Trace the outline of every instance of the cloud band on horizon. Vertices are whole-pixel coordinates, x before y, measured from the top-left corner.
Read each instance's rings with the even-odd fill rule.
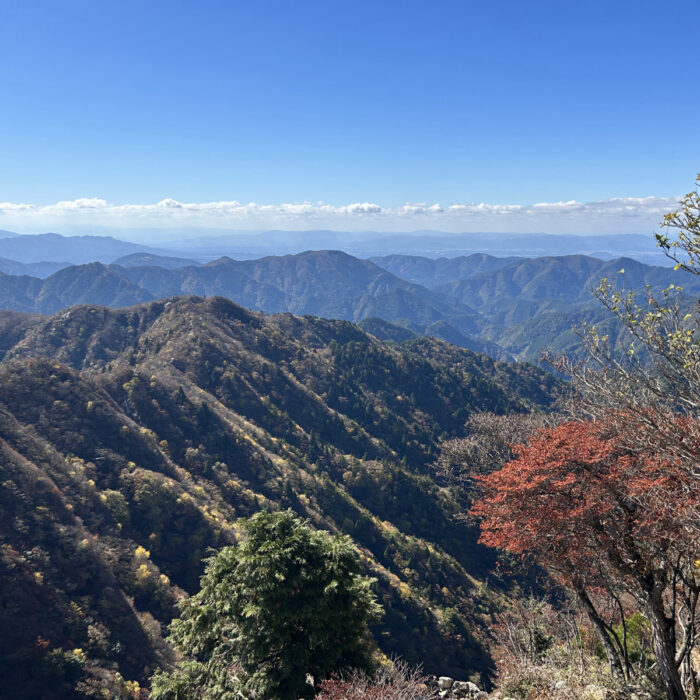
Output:
[[[431,228],[448,231],[488,230],[511,231],[521,227],[531,231],[560,232],[637,231],[657,228],[664,214],[676,208],[680,197],[648,197],[620,197],[584,203],[575,200],[527,205],[456,203],[444,207],[439,204],[411,203],[396,207],[387,207],[368,202],[337,206],[319,202],[264,204],[229,201],[186,203],[168,198],[153,204],[114,204],[98,198],[82,198],[46,205],[0,202],[0,226],[35,227],[39,226],[108,225],[126,228],[182,226],[249,228],[279,228],[302,229],[317,227],[350,230],[369,229],[386,232],[420,228]]]

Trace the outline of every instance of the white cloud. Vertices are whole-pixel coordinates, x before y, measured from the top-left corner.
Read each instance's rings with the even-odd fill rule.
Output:
[[[648,231],[657,227],[665,213],[675,208],[679,198],[649,197],[627,197],[582,203],[577,201],[542,202],[526,205],[474,203],[454,203],[444,206],[438,203],[407,203],[400,206],[386,207],[368,201],[337,206],[318,202],[264,204],[229,201],[187,203],[167,198],[153,204],[114,204],[99,198],[83,198],[46,205],[0,202],[0,226],[35,230],[39,227],[65,229],[75,226],[118,226],[123,228],[189,226],[241,229],[280,228],[301,229],[319,227],[341,230],[362,230],[392,231],[428,228],[449,231],[538,231],[567,232]]]

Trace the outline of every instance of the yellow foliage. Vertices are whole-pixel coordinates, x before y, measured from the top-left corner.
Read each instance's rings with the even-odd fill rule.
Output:
[[[125,689],[129,696],[135,698],[139,698],[140,694],[140,684],[136,681],[125,681]]]
[[[379,665],[385,667],[393,665],[393,661],[380,650],[377,650],[373,656],[374,659],[378,661]]]
[[[136,578],[139,583],[142,583],[146,581],[151,577],[151,573],[146,564],[144,563],[139,566],[136,572]]]
[[[148,559],[150,556],[150,551],[144,548],[144,547],[140,545],[136,548],[134,556],[138,559]]]
[[[38,572],[34,572],[33,576],[36,583],[40,584],[39,585],[43,584],[44,578],[44,577],[43,573],[36,571]]]

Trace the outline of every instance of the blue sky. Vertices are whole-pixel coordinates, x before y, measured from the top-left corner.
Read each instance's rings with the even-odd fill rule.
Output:
[[[376,228],[416,228],[396,215],[406,203],[425,204],[420,227],[466,230],[485,221],[432,219],[427,207],[436,204],[530,205],[541,202],[593,203],[614,198],[659,197],[636,219],[605,219],[613,229],[645,226],[668,199],[689,190],[700,165],[700,92],[697,88],[700,2],[446,1],[347,1],[247,2],[204,0],[197,2],[0,0],[0,204],[0,228],[119,221],[125,224],[180,221],[177,203],[231,202],[256,205],[255,216],[191,213],[185,222],[237,227],[280,225],[280,204],[314,203],[313,224],[354,226],[348,204],[371,203],[386,212]],[[565,220],[501,218],[501,227],[566,228]],[[365,210],[359,227],[372,228],[371,212]],[[86,203],[56,210],[56,202]],[[153,204],[170,201],[153,215]]]

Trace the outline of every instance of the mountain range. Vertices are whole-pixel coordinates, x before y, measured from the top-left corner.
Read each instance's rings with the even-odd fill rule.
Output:
[[[3,230],[0,234],[0,257],[21,263],[58,262],[69,264],[81,264],[95,261],[110,262],[121,256],[139,252],[147,252],[167,255],[168,251],[117,239],[113,237],[89,235],[79,236],[65,236],[55,233],[19,235]]]
[[[649,264],[673,266],[656,246],[653,237],[646,234],[590,235],[564,235],[528,233],[446,233],[438,231],[421,231],[389,233],[367,231],[351,232],[324,230],[291,231],[287,230],[254,232],[207,229],[203,230],[183,228],[155,229],[97,229],[93,227],[84,235],[66,236],[54,233],[20,235],[0,230],[0,256],[22,262],[60,261],[77,264],[95,261],[110,263],[122,256],[138,251],[205,262],[225,256],[237,259],[256,259],[264,256],[294,254],[310,250],[338,249],[361,259],[400,253],[431,258],[468,256],[474,253],[485,253],[500,257],[538,257],[548,255],[573,255],[582,254],[608,260],[620,257],[630,257]]]
[[[499,586],[492,580],[493,554],[477,544],[473,528],[453,518],[460,505],[434,481],[428,466],[435,458],[440,440],[461,434],[466,418],[474,411],[505,413],[549,410],[564,388],[553,376],[530,365],[505,364],[428,337],[386,344],[347,321],[251,312],[222,297],[204,298],[188,296],[117,309],[82,304],[50,317],[9,311],[0,312],[0,629],[0,665],[4,697],[83,697],[108,691],[117,697],[126,680],[144,685],[154,669],[173,657],[163,635],[180,599],[196,590],[206,554],[238,539],[237,519],[263,509],[292,508],[315,526],[352,536],[367,571],[377,578],[376,590],[386,614],[372,630],[382,651],[424,664],[426,671],[460,676],[489,672],[490,662],[481,637],[497,604]]]
[[[191,260],[141,251],[119,258],[115,264],[92,263],[65,267],[43,279],[22,274],[0,274],[0,308],[50,315],[74,304],[92,303],[116,308],[178,295],[223,296],[254,310],[295,313],[359,322],[385,340],[417,336],[434,336],[464,348],[488,354],[498,359],[537,360],[544,349],[563,350],[575,355],[581,352],[580,340],[571,327],[580,322],[607,324],[615,332],[614,325],[607,312],[594,301],[590,291],[604,278],[612,280],[621,288],[643,290],[646,284],[656,291],[676,284],[689,297],[700,295],[700,282],[695,276],[667,267],[649,266],[627,257],[606,261],[584,255],[531,258],[512,257],[500,258],[484,254],[438,259],[398,254],[361,260],[341,251],[309,251],[295,255],[271,256],[253,260],[235,260],[226,257],[203,264]]]

